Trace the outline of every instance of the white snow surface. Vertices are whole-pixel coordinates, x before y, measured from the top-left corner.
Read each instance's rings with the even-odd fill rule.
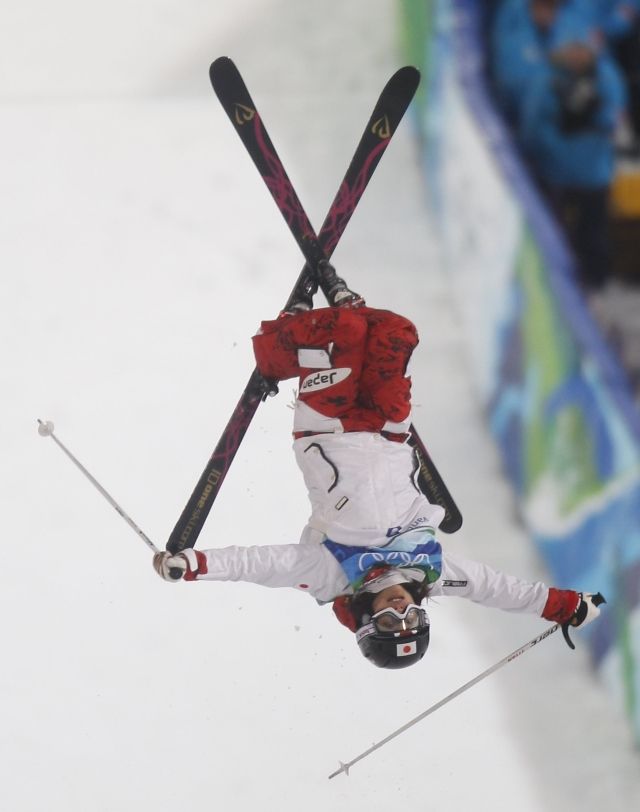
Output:
[[[557,634],[354,767],[350,775],[327,781],[329,773],[543,630],[547,624],[450,600],[431,605],[432,645],[421,666],[398,673],[375,670],[360,657],[350,634],[305,594],[244,584],[165,584],[153,573],[148,549],[35,424],[37,418],[54,420],[57,434],[162,548],[253,368],[249,337],[261,319],[276,316],[302,263],[298,250],[208,85],[208,64],[222,53],[235,58],[314,224],[320,225],[383,82],[400,63],[394,40],[394,2],[273,0],[83,2],[27,0],[4,9],[0,41],[2,340],[2,448],[3,584],[0,592],[3,664],[0,674],[0,792],[2,809],[14,812],[269,810],[316,812],[388,809],[563,811],[605,807],[610,812],[640,808],[640,764],[624,719],[591,673],[585,647],[571,653]],[[417,425],[465,515],[464,529],[442,541],[449,548],[530,579],[546,578],[543,567],[514,518],[514,504],[472,390],[466,354],[430,224],[410,123],[406,120],[385,156],[334,257],[340,271],[372,304],[399,310],[415,320],[423,337],[412,366]],[[260,408],[200,538],[200,545],[295,542],[309,510],[290,447],[289,383]]]

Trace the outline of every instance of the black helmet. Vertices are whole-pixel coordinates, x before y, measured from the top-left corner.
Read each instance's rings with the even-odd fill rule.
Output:
[[[415,604],[409,604],[402,614],[389,607],[373,615],[356,631],[356,640],[363,655],[378,667],[396,669],[410,666],[422,659],[429,645],[430,625],[428,616],[425,609]]]
[[[382,565],[373,568],[368,572],[360,589],[352,596],[340,596],[334,600],[333,609],[339,621],[356,634],[356,640],[363,655],[379,668],[403,668],[418,662],[425,654],[429,644],[430,627],[428,615],[420,603],[428,596],[429,582],[422,570],[416,568],[394,567]],[[391,607],[374,613],[373,605],[377,594],[392,585],[402,585],[411,596],[413,602],[401,613]]]

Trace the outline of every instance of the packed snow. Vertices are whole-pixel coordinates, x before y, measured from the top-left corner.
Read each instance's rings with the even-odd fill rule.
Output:
[[[208,85],[208,64],[223,53],[237,62],[313,223],[320,225],[382,84],[402,62],[395,45],[395,3],[327,0],[321,5],[282,0],[81,3],[34,0],[7,8],[0,34],[0,126],[3,136],[0,235],[2,300],[4,584],[0,592],[4,657],[0,681],[0,763],[2,808],[14,812],[82,812],[281,809],[311,812],[377,810],[409,803],[412,809],[551,812],[604,807],[610,812],[639,808],[640,768],[625,720],[591,672],[578,632],[574,654],[556,634],[343,775],[328,782],[329,773],[546,628],[540,619],[508,615],[452,600],[431,604],[432,644],[422,665],[404,672],[376,671],[360,657],[350,633],[304,594],[237,583],[165,584],[153,573],[148,549],[48,437],[38,436],[37,419],[54,420],[58,436],[158,545],[163,547],[253,368],[250,337],[261,319],[277,315],[302,264],[298,249]],[[515,519],[515,508],[470,383],[469,363],[429,214],[409,117],[390,146],[334,257],[339,270],[372,304],[398,310],[415,320],[423,337],[412,364],[416,424],[466,518],[461,532],[441,540],[449,548],[526,578],[545,579],[543,566]],[[261,406],[198,542],[202,546],[296,542],[309,510],[290,447],[292,384],[283,384],[280,395]]]

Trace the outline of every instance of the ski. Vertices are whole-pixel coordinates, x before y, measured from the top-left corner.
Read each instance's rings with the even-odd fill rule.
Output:
[[[279,158],[242,77],[234,63],[225,56],[211,64],[210,77],[215,92],[283,216],[307,263],[306,268],[314,271],[319,261],[329,258],[337,241],[330,238],[329,234],[341,234],[355,207],[351,199],[354,192],[359,198],[369,175],[367,162],[376,159],[375,148],[362,166],[360,183],[357,177],[353,180],[352,191],[343,183],[318,237],[317,236]],[[395,73],[383,92],[384,106],[376,107],[370,121],[369,140],[379,139],[378,151],[398,125],[407,106],[407,96],[413,96],[420,80],[419,70],[408,65]],[[446,516],[440,526],[444,532],[451,533],[459,529],[462,523],[462,515],[413,424],[410,428],[410,443],[414,449],[418,463],[417,478],[419,487],[431,502],[443,506]],[[345,200],[339,201],[342,192]]]
[[[414,95],[419,79],[419,73],[413,68],[402,68],[393,75],[382,91],[371,115],[346,173],[317,238],[267,135],[243,82],[244,94],[238,101],[238,107],[234,102],[222,103],[237,130],[258,133],[244,145],[263,144],[272,150],[254,161],[281,211],[290,211],[289,216],[294,218],[303,213],[302,219],[296,221],[297,232],[311,239],[317,259],[331,256],[383,154]],[[215,448],[169,538],[166,548],[173,553],[194,546],[236,453],[259,405],[265,394],[263,379],[255,368]],[[217,78],[213,88],[221,88],[218,79],[226,75],[240,76],[232,61],[223,56],[211,65],[211,76]],[[307,285],[315,272],[306,263],[283,309],[290,305],[300,287]]]

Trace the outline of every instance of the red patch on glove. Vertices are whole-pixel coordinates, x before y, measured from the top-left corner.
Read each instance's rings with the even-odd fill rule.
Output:
[[[195,580],[198,575],[202,575],[208,572],[207,562],[205,554],[199,551],[195,551],[198,566],[195,572],[192,571],[189,564],[182,580],[191,581]]]

